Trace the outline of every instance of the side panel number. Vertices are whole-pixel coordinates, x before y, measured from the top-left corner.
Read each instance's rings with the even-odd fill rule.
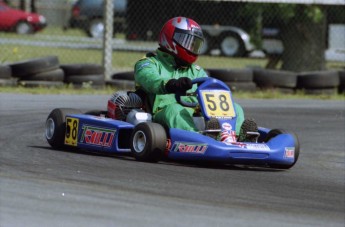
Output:
[[[65,139],[65,143],[66,145],[77,146],[78,132],[79,119],[70,117],[66,117],[66,128]]]

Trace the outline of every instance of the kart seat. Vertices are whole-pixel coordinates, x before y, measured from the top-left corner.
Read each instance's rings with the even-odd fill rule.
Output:
[[[151,103],[147,94],[143,89],[140,88],[136,90],[135,93],[142,99],[143,105],[142,109],[146,112],[150,114],[152,114],[153,107],[153,103]]]

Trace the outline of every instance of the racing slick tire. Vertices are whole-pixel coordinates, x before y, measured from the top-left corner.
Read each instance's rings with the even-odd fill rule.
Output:
[[[267,142],[273,138],[281,134],[289,134],[293,136],[295,147],[294,157],[294,161],[293,163],[289,165],[275,164],[270,164],[271,169],[272,168],[279,169],[289,169],[293,166],[294,166],[298,159],[300,151],[300,145],[299,140],[296,134],[290,131],[282,129],[273,129],[269,131],[265,139],[264,138],[264,142]]]
[[[52,110],[50,114],[48,116],[46,121],[45,132],[45,136],[46,138],[48,143],[55,149],[59,149],[66,148],[65,144],[64,143],[66,127],[65,116],[68,114],[78,114],[82,113],[82,111],[77,109],[67,108],[57,108],[53,110]]]
[[[151,122],[144,122],[136,125],[131,135],[130,143],[131,151],[135,159],[139,161],[148,162],[158,162],[164,153],[166,146],[167,137],[165,129],[160,124]]]

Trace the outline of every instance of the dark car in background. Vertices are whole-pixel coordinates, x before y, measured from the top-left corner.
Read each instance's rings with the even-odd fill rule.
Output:
[[[85,31],[90,37],[99,38],[103,36],[104,28],[103,20],[104,16],[104,8],[105,0],[79,0],[73,5],[72,9],[71,16],[69,20],[69,27],[74,28],[79,28]],[[126,18],[127,0],[113,0],[114,8],[114,33],[119,32],[123,32],[126,26]]]
[[[4,3],[5,2],[0,1],[0,31],[4,31],[15,32],[18,34],[31,34],[41,30],[47,25],[46,18],[42,15],[35,13],[31,13],[16,9],[10,7]]]

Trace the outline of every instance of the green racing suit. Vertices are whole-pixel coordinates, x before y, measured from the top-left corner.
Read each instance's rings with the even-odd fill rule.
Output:
[[[175,98],[175,94],[169,94],[165,88],[166,83],[171,79],[177,79],[181,77],[187,77],[192,80],[196,78],[207,77],[206,73],[200,66],[193,64],[187,67],[177,67],[173,56],[158,49],[155,54],[150,53],[136,63],[134,68],[136,87],[136,89],[141,89],[147,94],[148,101],[152,106],[153,121],[163,125],[169,128],[178,128],[191,131],[198,131],[194,124],[193,117],[194,109],[180,105]],[[236,125],[236,134],[239,135],[240,127],[244,120],[244,115],[243,110],[240,105],[234,102],[235,111],[237,116]],[[182,97],[186,101],[195,103],[197,100],[195,96]],[[196,90],[197,86],[196,84],[187,92],[192,92]]]

